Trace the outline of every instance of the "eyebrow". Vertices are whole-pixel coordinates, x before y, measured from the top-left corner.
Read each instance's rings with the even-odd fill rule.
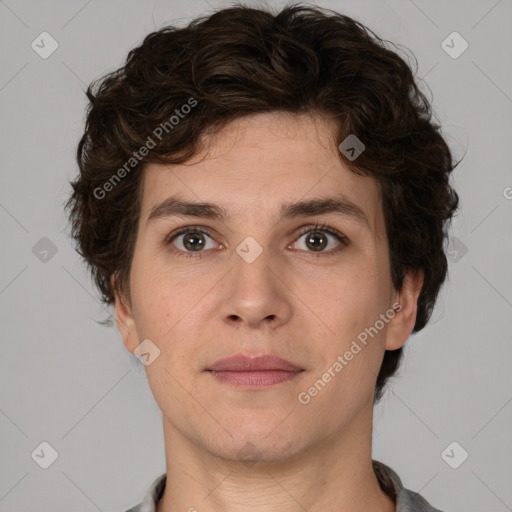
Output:
[[[286,202],[282,204],[279,220],[326,214],[337,214],[351,218],[371,230],[370,224],[363,210],[344,196],[337,197],[321,197],[292,203]],[[146,221],[146,225],[152,220],[171,217],[196,217],[224,221],[229,217],[227,210],[217,204],[205,202],[190,202],[176,196],[172,196],[152,208]]]

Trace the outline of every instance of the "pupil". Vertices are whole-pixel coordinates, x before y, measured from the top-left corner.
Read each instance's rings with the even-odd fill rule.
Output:
[[[194,232],[190,234],[191,235],[185,237],[184,245],[189,249],[196,251],[200,250],[204,245],[204,241],[199,233],[195,232]],[[198,241],[198,245],[194,245],[192,241],[195,239],[199,240]]]
[[[312,243],[313,247],[318,248],[324,248],[325,246],[325,236],[324,238],[323,234],[320,234],[316,233],[318,234],[312,234],[309,236],[307,240]],[[319,237],[323,238],[323,243],[317,244],[315,244],[314,239],[317,238],[321,238]]]

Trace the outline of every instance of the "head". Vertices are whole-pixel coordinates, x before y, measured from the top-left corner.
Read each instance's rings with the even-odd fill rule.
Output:
[[[444,249],[448,223],[457,208],[459,198],[448,182],[455,165],[448,147],[433,119],[430,104],[415,82],[413,71],[400,55],[365,26],[346,16],[316,7],[290,6],[277,13],[238,5],[195,20],[184,28],[166,27],[150,34],[128,56],[124,66],[90,85],[86,93],[90,102],[84,133],[77,150],[79,173],[67,204],[77,249],[88,265],[105,304],[116,305],[118,326],[129,350],[148,337],[166,354],[162,364],[186,383],[191,366],[198,372],[215,356],[223,356],[242,348],[294,354],[318,378],[366,327],[370,327],[397,302],[402,310],[375,335],[380,342],[365,348],[365,356],[347,366],[356,380],[357,365],[371,370],[360,393],[378,403],[388,379],[398,370],[406,338],[426,327],[448,270]],[[367,223],[353,215],[337,216],[329,212],[317,219],[334,228],[349,241],[338,254],[316,259],[312,247],[298,241],[304,217],[280,218],[282,204],[333,196],[343,197],[360,208]],[[149,218],[152,209],[171,195],[186,201],[216,203],[230,215],[222,219]],[[200,224],[200,243],[207,244],[203,257],[182,258],[184,236],[169,244],[169,234],[179,227]],[[235,249],[250,236],[262,253],[249,265]],[[350,135],[363,142],[364,150],[354,159],[338,147]],[[334,236],[321,232],[331,247],[341,246]],[[293,241],[297,252],[286,256]],[[218,340],[220,350],[211,347]]]

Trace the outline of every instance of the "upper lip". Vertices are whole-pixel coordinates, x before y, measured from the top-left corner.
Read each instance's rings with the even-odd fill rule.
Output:
[[[286,360],[276,356],[271,355],[255,356],[249,356],[242,354],[237,354],[219,360],[206,368],[207,371],[256,371],[271,370],[292,371],[297,372],[303,370],[303,369]]]

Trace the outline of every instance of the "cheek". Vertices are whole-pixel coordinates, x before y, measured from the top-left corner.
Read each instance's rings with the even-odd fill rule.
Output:
[[[373,317],[381,299],[382,289],[380,277],[374,263],[370,260],[366,261],[361,257],[358,264],[352,265],[348,268],[333,269],[327,276],[326,280],[317,290],[316,304],[321,305],[321,310],[327,313],[334,324],[344,326],[350,330],[363,324]]]
[[[371,394],[372,379],[368,372],[373,370],[377,374],[382,355],[384,328],[372,336],[367,333],[375,333],[370,329],[387,309],[387,303],[389,283],[382,276],[374,258],[362,258],[348,270],[337,272],[331,272],[328,286],[318,287],[312,300],[317,303],[314,309],[329,327],[322,362],[327,367],[335,363],[338,357],[348,355],[340,373],[346,377],[338,380],[337,385],[346,390],[345,386],[370,386],[360,392]]]
[[[138,241],[132,263],[130,284],[134,303],[138,305],[136,309],[140,325],[146,327],[149,320],[154,328],[154,323],[168,323],[174,316],[179,314],[178,309],[183,308],[183,299],[186,299],[188,289],[185,282],[181,283],[177,280],[165,259],[164,250],[155,251],[147,241],[147,247],[142,247],[143,241]]]
[[[154,267],[146,272],[141,272],[134,281],[133,299],[135,308],[137,329],[140,339],[148,338],[155,343],[164,357],[166,366],[172,366],[173,372],[180,367],[180,360],[188,361],[193,360],[192,354],[197,351],[196,340],[204,334],[199,326],[204,325],[208,313],[206,309],[209,303],[207,299],[209,290],[211,291],[212,284],[209,280],[199,281],[177,278],[169,272],[164,272]]]
[[[132,267],[131,287],[133,304],[133,312],[139,335],[156,342],[161,339],[178,320],[179,311],[177,307],[180,303],[179,297],[182,295],[174,290],[168,278],[156,275],[151,267],[145,268],[134,260]]]

